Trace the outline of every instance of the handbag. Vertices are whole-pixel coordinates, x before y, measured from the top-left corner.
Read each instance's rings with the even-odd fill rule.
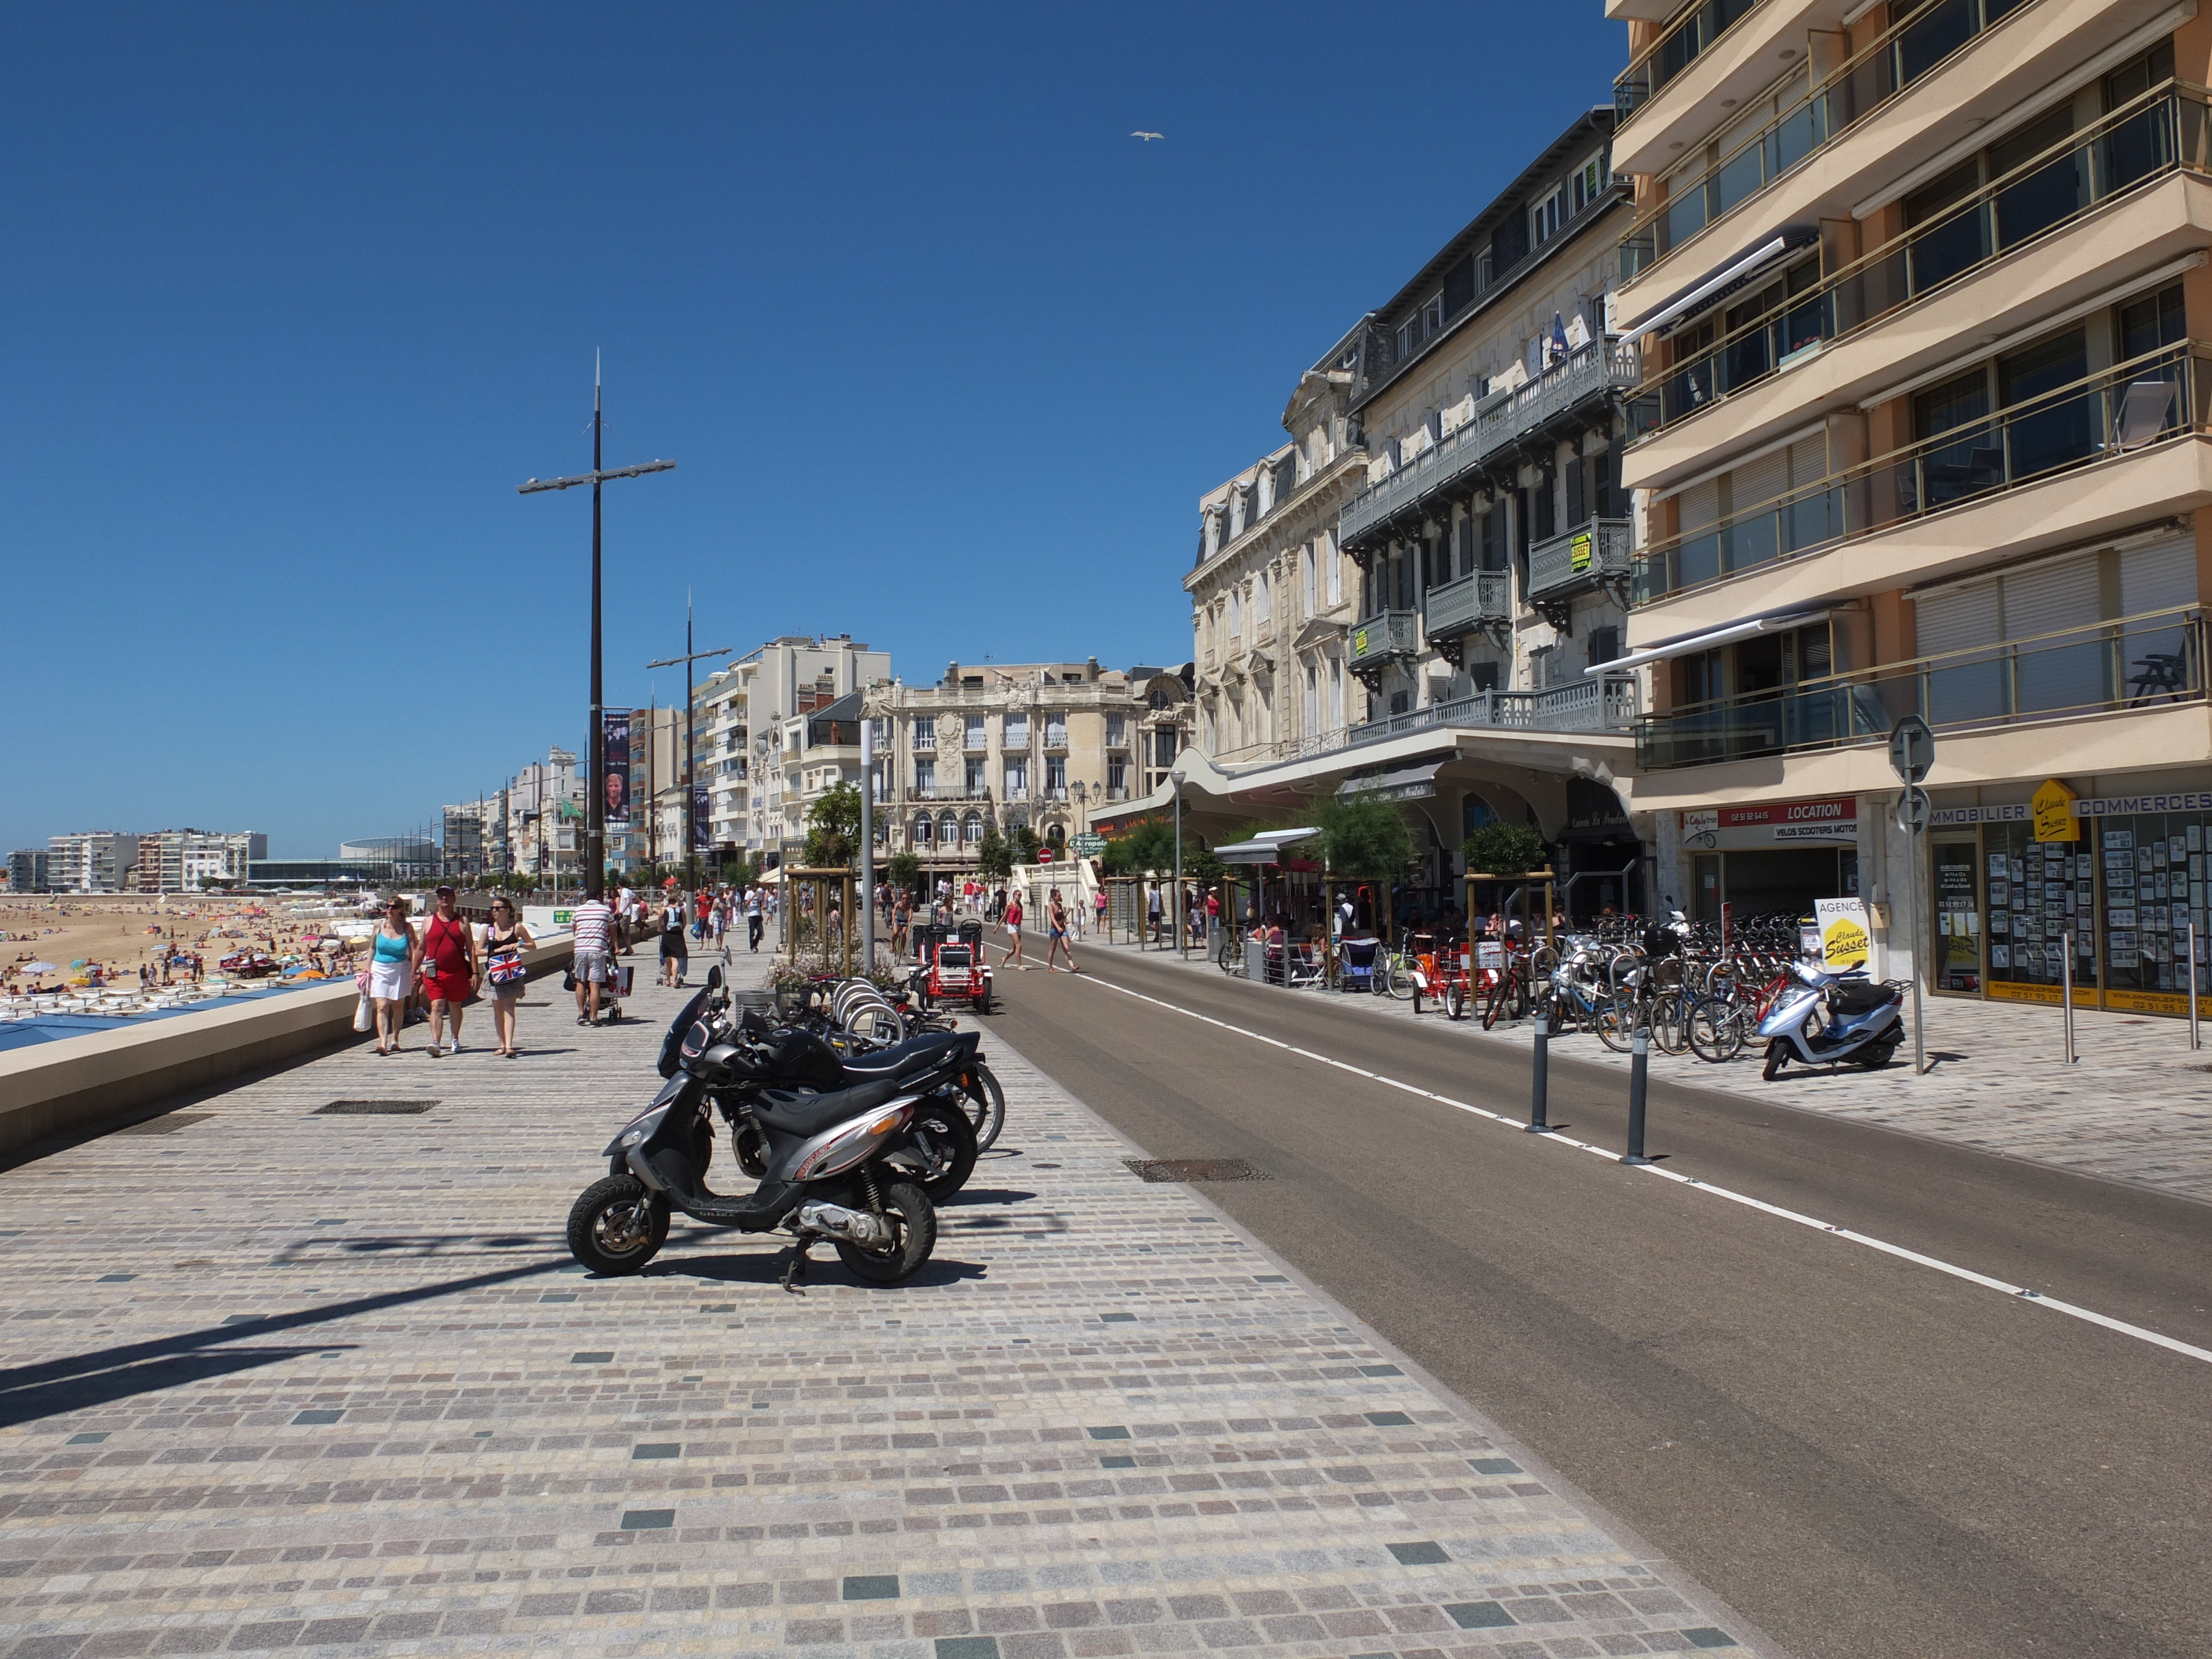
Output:
[[[374,1016],[370,1000],[364,990],[359,996],[352,1023],[352,1030],[357,1033],[367,1033],[374,1028]]]
[[[519,951],[507,951],[491,956],[488,960],[486,976],[493,985],[503,986],[521,981],[526,977],[526,969],[521,960]]]

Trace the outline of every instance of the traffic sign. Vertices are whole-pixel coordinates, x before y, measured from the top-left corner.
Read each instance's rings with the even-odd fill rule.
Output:
[[[1106,841],[1103,836],[1091,832],[1083,832],[1073,837],[1069,844],[1075,856],[1086,858],[1101,856],[1105,849]]]
[[[1039,848],[1035,855],[1035,861],[1039,865],[1049,864],[1054,860],[1055,854],[1054,849],[1049,846],[1043,846]]]
[[[1901,781],[1911,786],[1923,781],[1931,768],[1935,752],[1935,738],[1931,730],[1921,716],[1907,714],[1898,718],[1890,733],[1889,753],[1892,767]]]
[[[1909,833],[1923,831],[1928,827],[1931,808],[1930,798],[1924,789],[1913,785],[1899,799],[1896,817],[1899,829]]]

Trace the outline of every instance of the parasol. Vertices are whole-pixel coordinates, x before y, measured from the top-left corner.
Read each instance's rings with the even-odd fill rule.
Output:
[[[57,964],[42,961],[35,961],[23,964],[21,971],[30,974],[38,974],[57,971]]]

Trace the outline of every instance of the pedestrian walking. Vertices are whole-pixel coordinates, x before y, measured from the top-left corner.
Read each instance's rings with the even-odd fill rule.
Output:
[[[368,993],[374,1004],[379,1055],[398,1053],[405,1007],[422,947],[408,920],[409,905],[404,897],[396,896],[388,902],[373,939]],[[198,978],[198,958],[194,959],[194,978]]]
[[[762,889],[757,884],[749,890],[746,902],[746,921],[749,951],[757,953],[759,949],[763,930],[763,896]]]
[[[1018,896],[1008,900],[1003,911],[1004,925],[1010,941],[1005,964],[1026,972],[1030,966],[1022,958],[1022,943],[1021,932],[1022,909]]]
[[[684,907],[679,896],[672,891],[665,902],[660,920],[659,957],[661,966],[660,984],[680,988],[688,963]]]
[[[528,977],[520,953],[535,947],[535,941],[518,918],[511,901],[502,896],[495,899],[483,942],[484,977],[490,989],[497,1055],[516,1058],[515,1037],[516,1010]]]
[[[717,895],[712,912],[714,945],[726,963],[728,957],[726,937],[730,919],[731,901],[726,894]]]
[[[1163,901],[1158,884],[1155,882],[1150,886],[1147,900],[1147,918],[1153,945],[1157,946],[1162,943],[1164,931],[1163,925],[1164,912]]]
[[[1109,934],[1108,921],[1109,895],[1103,884],[1096,890],[1094,901],[1097,931],[1104,938]]]
[[[431,1057],[459,1053],[464,1005],[476,992],[482,975],[474,930],[458,913],[455,890],[448,884],[436,888],[434,915],[424,930],[420,969],[430,1005],[432,1038],[428,1051]],[[450,1048],[443,1048],[445,1026],[450,1022],[452,1032]]]
[[[1065,951],[1068,972],[1079,972],[1069,937],[1069,915],[1059,888],[1055,886],[1050,891],[1048,905],[1048,943],[1046,966],[1048,971],[1053,966],[1057,954]]]
[[[912,907],[912,895],[902,888],[894,896],[891,912],[891,949],[895,958],[902,957],[908,953]]]
[[[573,951],[572,970],[580,1025],[598,1026],[603,988],[610,981],[614,919],[612,909],[604,900],[588,898],[574,908],[571,918]]]

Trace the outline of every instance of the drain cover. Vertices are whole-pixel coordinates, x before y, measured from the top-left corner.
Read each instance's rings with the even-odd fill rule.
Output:
[[[403,1115],[424,1114],[441,1103],[436,1099],[411,1098],[408,1099],[345,1099],[335,1100],[315,1110],[313,1115]]]
[[[204,1121],[215,1115],[210,1112],[177,1111],[128,1125],[112,1132],[118,1134],[135,1135],[159,1135],[170,1133],[198,1121]]]
[[[1243,1159],[1232,1158],[1194,1159],[1123,1160],[1128,1168],[1147,1182],[1216,1182],[1268,1180],[1270,1176]]]

